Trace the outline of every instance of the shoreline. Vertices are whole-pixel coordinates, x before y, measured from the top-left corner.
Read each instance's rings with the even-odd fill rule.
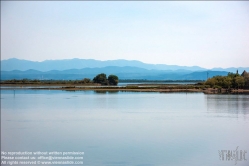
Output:
[[[147,86],[144,86],[140,87],[136,85],[134,86],[106,86],[86,85],[65,85],[59,84],[49,85],[45,84],[41,85],[25,84],[16,84],[12,85],[8,84],[1,84],[0,87],[1,90],[52,90],[56,90],[77,91],[88,91],[86,90],[93,91],[118,91],[139,92],[189,92],[202,92],[206,94],[220,94],[225,93],[229,94],[244,93],[249,93],[249,89],[231,89],[229,92],[227,89],[199,88],[189,88],[187,84],[185,89],[181,87],[183,86],[178,84],[173,87],[171,86],[173,85],[166,85],[163,87],[158,86],[156,87],[153,85],[147,84]]]

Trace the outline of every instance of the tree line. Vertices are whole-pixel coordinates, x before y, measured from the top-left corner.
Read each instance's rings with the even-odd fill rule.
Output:
[[[228,88],[242,89],[240,88],[248,89],[249,87],[249,73],[245,71],[240,75],[237,70],[237,73],[228,73],[228,75],[226,76],[215,76],[211,78],[207,79],[207,82],[206,80],[205,85],[207,85],[213,88],[223,88],[230,89]]]
[[[93,84],[110,85],[117,85],[119,81],[119,80],[118,76],[114,75],[109,75],[107,78],[106,74],[102,73],[97,75],[92,80],[89,78],[85,78],[81,80],[40,80],[36,79],[32,80],[24,78],[25,79],[17,80],[18,79],[7,80],[1,81],[1,84]]]

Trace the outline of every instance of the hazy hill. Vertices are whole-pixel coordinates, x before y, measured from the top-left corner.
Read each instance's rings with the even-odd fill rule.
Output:
[[[88,68],[92,68],[101,67],[99,68],[110,66],[116,66],[120,67],[131,66],[151,70],[149,69],[162,70],[177,70],[181,69],[194,71],[199,70],[206,70],[206,69],[196,66],[189,67],[185,66],[170,65],[158,64],[147,64],[139,61],[131,60],[110,60],[104,61],[89,59],[77,59],[55,60],[48,60],[40,62],[31,61],[27,60],[22,60],[14,58],[10,59],[1,61],[1,70],[4,71],[20,70],[23,71],[31,69],[42,71],[59,70],[77,69]]]
[[[188,74],[187,74],[183,76],[183,80],[205,80],[208,78],[206,77],[210,78],[214,76],[220,75],[221,76],[225,76],[229,73],[226,71],[204,71],[200,72],[195,72]],[[208,72],[208,75],[207,74]]]
[[[122,67],[129,66],[146,69],[151,70],[149,69],[160,70],[180,70],[201,71],[206,71],[207,69],[197,66],[191,66],[193,67],[185,66],[170,65],[160,64],[149,64],[134,60],[111,60],[103,61],[91,59],[79,59],[75,58],[75,59],[53,60],[47,60],[40,62],[26,60],[22,60],[14,58],[6,60],[1,60],[1,71],[7,71],[18,70],[25,71],[30,69],[42,71],[59,70],[77,69],[88,68],[95,68],[99,67],[100,68],[110,66],[115,66]],[[237,68],[231,67],[229,68],[217,68],[210,69],[208,70],[218,71],[222,71],[235,72],[238,68],[240,74],[241,73],[245,70],[249,71],[249,67],[239,67]]]
[[[249,68],[229,68],[224,69],[220,68],[215,68],[210,70],[206,69],[196,66],[190,67],[173,65],[153,64],[147,64],[139,61],[121,60],[114,60],[102,61],[90,59],[78,59],[56,60],[48,60],[41,62],[37,62],[25,60],[14,59],[2,60],[1,63],[1,80],[12,79],[21,79],[25,78],[32,79],[75,79],[92,78],[100,73],[113,74],[117,75],[121,79],[136,79],[159,80],[207,80],[207,70],[210,77],[217,75],[227,75],[228,72],[234,72],[238,69],[241,74],[244,70],[249,71]]]
[[[5,80],[8,79],[20,79],[24,78],[33,79],[76,79],[91,78],[91,79],[100,73],[104,73],[108,75],[113,74],[118,75],[120,79],[146,79],[150,77],[158,78],[157,77],[157,76],[165,73],[171,73],[172,71],[153,70],[149,70],[141,68],[133,67],[127,67],[108,66],[108,67],[98,68],[94,68],[72,69],[60,71],[58,70],[53,70],[44,72],[32,69],[24,71],[17,70],[9,71],[1,71],[1,79]],[[192,71],[185,71],[185,73],[189,73]]]
[[[113,74],[117,75],[121,79],[136,79],[159,80],[205,80],[207,77],[207,71],[199,72],[195,72],[184,70],[179,71],[155,70],[150,70],[134,67],[124,67],[108,66],[110,67],[96,68],[73,69],[60,71],[58,70],[53,70],[45,72],[34,70],[30,70],[22,71],[18,70],[8,71],[1,71],[1,80],[12,79],[21,79],[25,78],[30,79],[43,79],[50,80],[48,79],[59,80],[73,80],[77,79],[79,80],[85,78],[89,78],[93,79],[97,74],[101,73],[105,73],[108,75]],[[221,71],[208,71],[210,77],[217,75],[227,75],[227,72]]]

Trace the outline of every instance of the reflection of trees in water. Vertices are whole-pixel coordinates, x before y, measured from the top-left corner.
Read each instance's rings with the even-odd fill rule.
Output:
[[[247,94],[231,94],[227,95],[217,94],[208,94],[210,95],[205,95],[206,99],[207,107],[207,111],[210,112],[222,113],[237,114],[249,114],[249,95]]]
[[[107,92],[108,91],[95,90],[94,93],[102,94],[106,94]]]
[[[108,91],[109,94],[116,94],[120,91]]]
[[[102,94],[116,94],[120,91],[113,91],[99,90],[94,90],[95,93]]]

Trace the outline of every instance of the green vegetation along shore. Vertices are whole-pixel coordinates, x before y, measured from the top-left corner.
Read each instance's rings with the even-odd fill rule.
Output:
[[[161,84],[152,82],[144,84],[134,84],[123,86],[116,86],[118,83],[118,77],[114,75],[110,75],[108,79],[104,73],[99,74],[92,80],[88,78],[85,78],[81,80],[30,80],[26,79],[20,80],[9,80],[1,81],[1,87],[3,86],[8,87],[8,89],[24,88],[35,89],[63,90],[68,90],[72,91],[77,90],[87,90],[110,91],[132,91],[155,92],[193,92],[216,93],[249,93],[249,75],[245,70],[241,75],[232,73],[230,73],[226,76],[217,76],[210,78],[205,82],[201,82],[194,84],[172,84]]]
[[[240,75],[239,73],[238,75],[238,71],[235,73],[228,73],[228,75],[226,76],[216,76],[208,79],[204,84],[210,87],[215,88],[232,89],[230,88],[243,89],[249,89],[249,73],[245,71]]]
[[[143,86],[139,85],[119,86],[115,86],[117,87],[111,86],[82,86],[62,85],[64,86],[58,85],[52,85],[54,86],[48,85],[43,85],[42,87],[35,85],[31,85],[29,84],[25,85],[21,84],[9,85],[2,84],[1,86],[7,86],[1,89],[15,90],[22,89],[44,90],[56,90],[77,91],[84,90],[105,91],[123,91],[144,92],[202,92],[210,94],[217,93],[249,93],[249,89],[231,89],[229,90],[221,88],[222,89],[216,88],[205,88],[204,89],[202,85],[181,85],[177,84],[171,85],[149,85]]]

